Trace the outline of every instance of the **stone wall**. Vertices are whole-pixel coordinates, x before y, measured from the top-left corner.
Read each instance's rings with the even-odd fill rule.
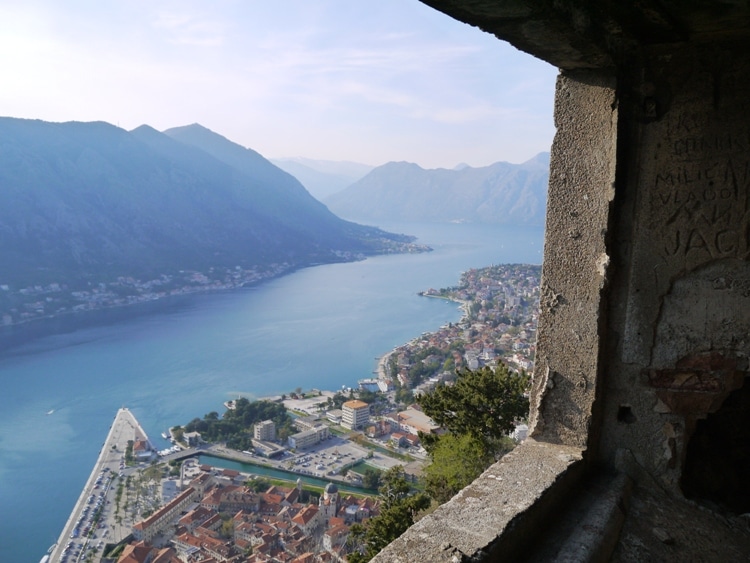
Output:
[[[668,2],[594,3],[574,0],[529,2],[513,0],[422,0],[428,4],[490,32],[563,69],[557,84],[555,115],[557,132],[552,150],[536,366],[533,383],[530,440],[382,552],[375,561],[485,561],[503,557],[501,547],[529,546],[562,526],[571,488],[593,476],[618,470],[642,492],[676,504],[663,514],[682,514],[683,492],[719,512],[750,512],[750,261],[750,6],[745,2],[712,1],[677,4]],[[652,555],[675,541],[662,528],[628,533],[651,534],[648,538],[631,537],[624,553],[639,553],[650,542]],[[623,485],[607,506],[613,524],[596,540],[610,547],[630,486]],[[706,561],[719,552],[708,537],[699,549],[684,537],[683,556]],[[750,529],[735,520],[730,537],[742,539],[727,552],[748,552]],[[727,517],[708,510],[705,517],[721,529],[731,525]],[[660,555],[632,560],[684,560],[665,550]],[[587,550],[605,561],[606,549]],[[652,508],[640,520],[656,521]]]
[[[726,397],[746,381],[750,348],[750,57],[747,50],[712,47],[708,45],[686,45],[678,47],[652,49],[642,66],[631,68],[625,78],[620,113],[627,112],[628,126],[621,134],[623,177],[623,198],[617,202],[617,276],[613,281],[607,375],[604,386],[602,457],[611,461],[617,449],[629,449],[643,469],[677,493],[687,443],[697,420],[718,409]]]
[[[588,445],[598,378],[601,368],[602,337],[600,328],[604,304],[602,293],[609,262],[606,240],[609,227],[610,207],[614,197],[617,130],[617,115],[614,77],[606,73],[595,71],[578,71],[561,74],[558,80],[555,102],[555,121],[557,132],[552,146],[538,336],[530,421],[531,434],[535,439],[583,447]]]

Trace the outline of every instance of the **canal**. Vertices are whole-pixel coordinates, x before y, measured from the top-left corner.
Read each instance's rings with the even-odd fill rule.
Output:
[[[370,490],[342,484],[337,481],[331,481],[314,477],[307,475],[302,475],[264,466],[234,461],[218,457],[207,455],[202,455],[197,458],[200,464],[203,464],[224,469],[231,469],[250,474],[266,476],[272,478],[285,480],[294,484],[299,477],[304,487],[305,484],[323,488],[330,483],[334,483],[341,492],[345,492],[362,495],[378,495],[377,491]]]

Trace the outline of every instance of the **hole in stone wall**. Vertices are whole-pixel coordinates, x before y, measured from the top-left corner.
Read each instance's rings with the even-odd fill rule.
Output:
[[[617,417],[618,422],[629,424],[636,422],[636,417],[633,415],[631,407],[627,405],[622,405],[618,408]]]
[[[713,503],[724,509],[737,513],[750,512],[750,384],[747,376],[743,387],[731,393],[717,412],[711,414],[704,420],[699,420],[687,447],[685,463],[680,484],[683,492],[687,498]]]

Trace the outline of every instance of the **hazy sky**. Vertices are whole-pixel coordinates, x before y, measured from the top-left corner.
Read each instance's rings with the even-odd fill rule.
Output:
[[[461,161],[479,167],[499,160],[521,162],[550,147],[553,135],[552,108],[555,69],[474,28],[458,22],[414,0],[0,0],[0,115],[56,121],[106,121],[130,130],[146,122],[159,130],[197,122],[270,158],[300,156],[319,159],[349,160],[376,165],[392,160],[407,160],[428,167],[452,167]]]

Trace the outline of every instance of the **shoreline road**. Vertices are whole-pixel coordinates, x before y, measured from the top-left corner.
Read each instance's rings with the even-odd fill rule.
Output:
[[[54,563],[83,561],[88,551],[96,549],[100,552],[103,544],[115,541],[111,534],[114,524],[113,501],[117,475],[122,475],[125,464],[125,453],[128,441],[148,440],[147,436],[133,414],[124,406],[118,410],[92,471],[50,555],[50,561]]]

